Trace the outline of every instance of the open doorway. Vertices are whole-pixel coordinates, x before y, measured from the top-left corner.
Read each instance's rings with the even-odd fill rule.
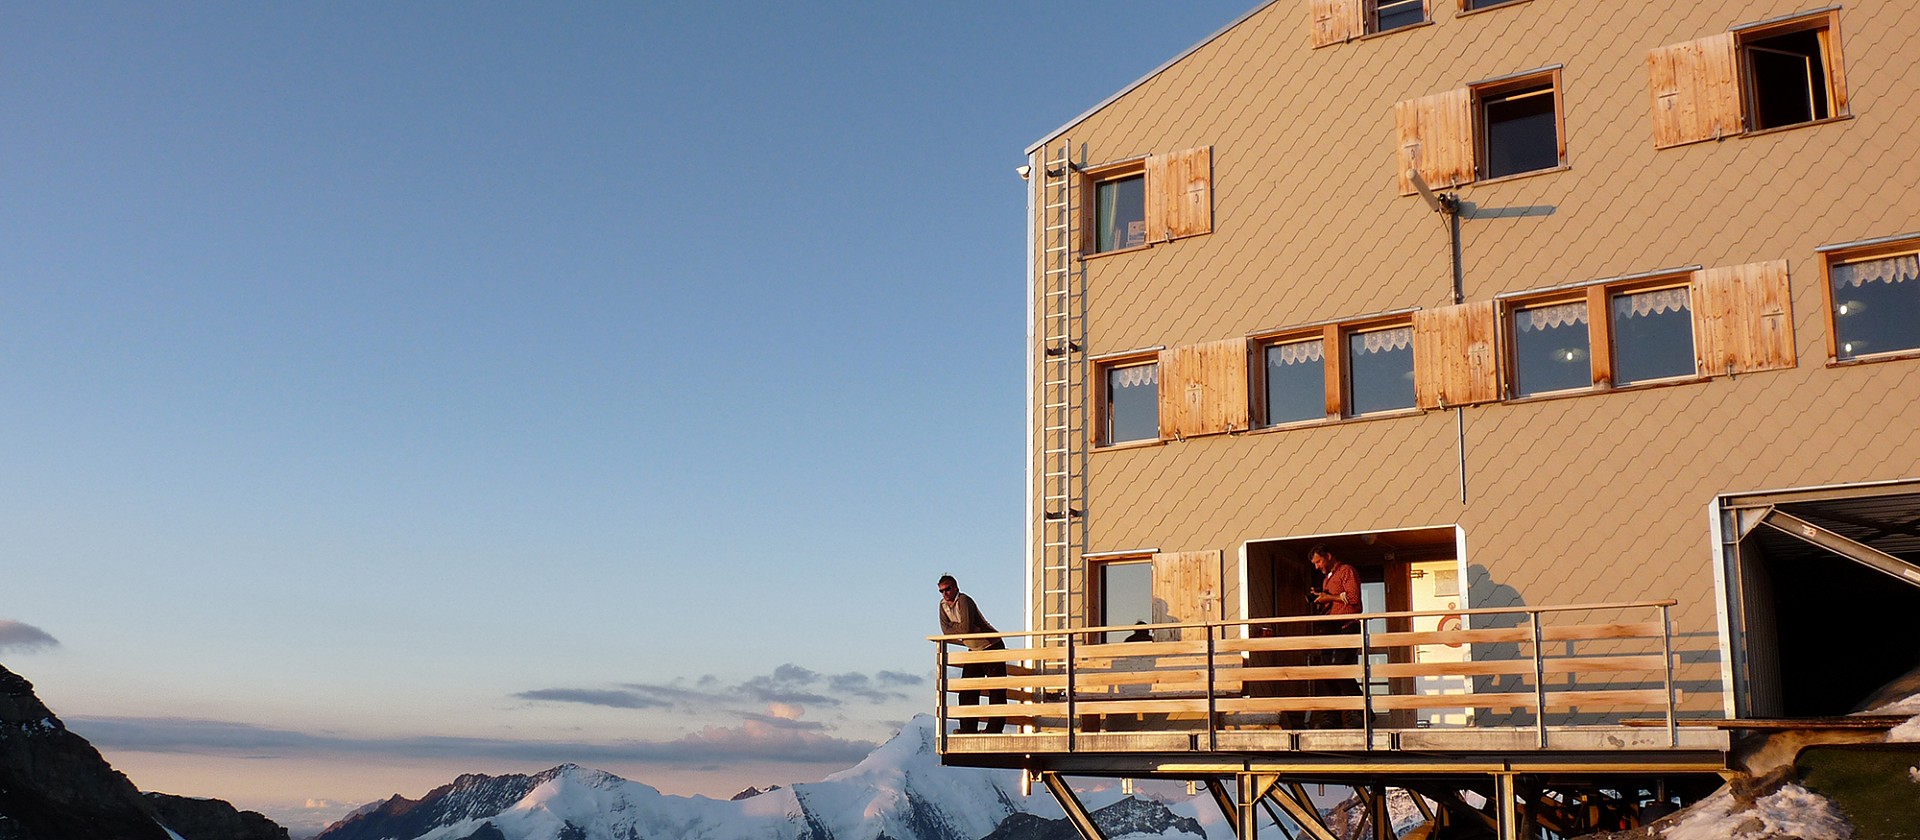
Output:
[[[1435,527],[1248,541],[1245,550],[1244,609],[1250,619],[1313,615],[1311,591],[1320,585],[1320,577],[1307,558],[1315,545],[1325,545],[1340,561],[1353,566],[1361,583],[1362,613],[1467,609],[1459,534],[1456,526]],[[1466,649],[1437,645],[1373,654],[1374,664],[1408,661],[1462,661],[1469,657]],[[1401,727],[1468,724],[1460,712],[1395,711],[1382,720],[1383,725]],[[1466,692],[1469,686],[1413,685],[1414,678],[1376,680],[1369,690],[1376,693],[1421,691],[1429,693]],[[1409,630],[1434,630],[1445,617],[1427,616],[1413,619],[1369,619],[1370,633]],[[1305,665],[1304,652],[1266,654],[1274,665]],[[1306,624],[1286,624],[1275,627],[1282,634],[1310,633]],[[1299,692],[1303,687],[1275,685],[1275,692]]]
[[[1828,717],[1856,712],[1883,686],[1920,666],[1920,627],[1911,618],[1920,611],[1920,481],[1724,496],[1717,500],[1724,565],[1721,578],[1733,691],[1733,713],[1742,717]]]

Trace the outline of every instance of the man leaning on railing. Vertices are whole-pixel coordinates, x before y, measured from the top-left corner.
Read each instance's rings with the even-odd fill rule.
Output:
[[[942,575],[937,583],[942,599],[938,609],[942,635],[999,633],[981,614],[971,597],[959,591],[954,576]],[[1005,662],[963,663],[961,678],[1006,677],[1007,669]],[[970,638],[962,642],[970,651],[1006,650],[1004,642],[997,638]],[[1005,717],[993,717],[986,720],[984,733],[997,734],[1004,731]],[[978,704],[981,691],[975,689],[958,691],[960,705]],[[956,732],[963,734],[978,732],[980,721],[970,718],[959,720]],[[1002,687],[987,691],[989,704],[1004,706],[1006,693]]]

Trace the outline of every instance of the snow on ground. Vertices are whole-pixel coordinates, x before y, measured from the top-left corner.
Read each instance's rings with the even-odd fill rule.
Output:
[[[1750,808],[1742,808],[1728,788],[1723,788],[1692,807],[1689,814],[1661,834],[1662,840],[1769,840],[1791,838],[1799,840],[1850,840],[1853,830],[1831,801],[1791,783],[1755,801]]]

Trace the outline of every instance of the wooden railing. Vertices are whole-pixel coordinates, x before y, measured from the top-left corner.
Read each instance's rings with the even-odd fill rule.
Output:
[[[1678,744],[1670,601],[1527,608],[1373,613],[1360,616],[1304,617],[929,637],[937,646],[937,713],[945,733],[951,720],[967,727],[998,719],[1010,733],[1077,735],[1086,732],[1185,730],[1205,734],[1210,745],[1219,730],[1345,728],[1371,731],[1456,726],[1534,728],[1544,748],[1550,723],[1608,723],[1628,714],[1665,713],[1669,741]],[[1007,649],[969,650],[958,646],[971,639],[1000,639]],[[963,676],[959,671],[970,664],[978,671],[1004,665],[1005,676]],[[977,704],[960,705],[953,696],[960,691],[981,693]],[[1106,641],[1151,634],[1156,641]]]

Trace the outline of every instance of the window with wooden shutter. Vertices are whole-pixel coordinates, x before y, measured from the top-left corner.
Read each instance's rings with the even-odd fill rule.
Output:
[[[1146,218],[1149,240],[1162,241],[1212,232],[1211,147],[1201,147],[1148,158],[1146,169]]]
[[[1445,408],[1496,401],[1501,398],[1500,387],[1498,341],[1500,331],[1496,304],[1490,300],[1415,312],[1413,319],[1416,403],[1422,409]]]
[[[1812,14],[1736,27],[1732,31],[1650,50],[1647,61],[1655,148],[1666,148],[1744,133],[1840,119],[1850,116],[1844,66],[1840,52],[1838,9],[1826,9]]]
[[[1710,376],[1795,367],[1796,362],[1788,270],[1785,259],[1744,265],[1710,268],[1696,272],[1690,287],[1700,373]]]
[[[1693,41],[1657,48],[1649,52],[1647,62],[1651,100],[1654,141],[1656,148],[1665,148],[1738,134],[1742,131],[1735,53],[1735,39],[1732,33],[1723,33]]]
[[[1474,178],[1474,145],[1472,132],[1471,93],[1467,88],[1460,88],[1397,103],[1395,111],[1399,151],[1399,182],[1401,195],[1412,195],[1417,191],[1407,173],[1415,170],[1433,188],[1445,188],[1471,182]]]
[[[1316,48],[1344,42],[1365,34],[1364,8],[1362,0],[1311,0],[1310,7],[1312,22],[1312,46]]]
[[[1222,563],[1224,554],[1218,550],[1155,553],[1152,562],[1153,623],[1197,623],[1223,619]],[[1183,634],[1177,630],[1156,631],[1156,639],[1163,641],[1179,640]],[[1195,633],[1187,638],[1204,638],[1204,634]]]
[[[1249,424],[1248,374],[1246,340],[1235,338],[1162,350],[1160,358],[1160,438],[1170,439],[1246,430]]]

